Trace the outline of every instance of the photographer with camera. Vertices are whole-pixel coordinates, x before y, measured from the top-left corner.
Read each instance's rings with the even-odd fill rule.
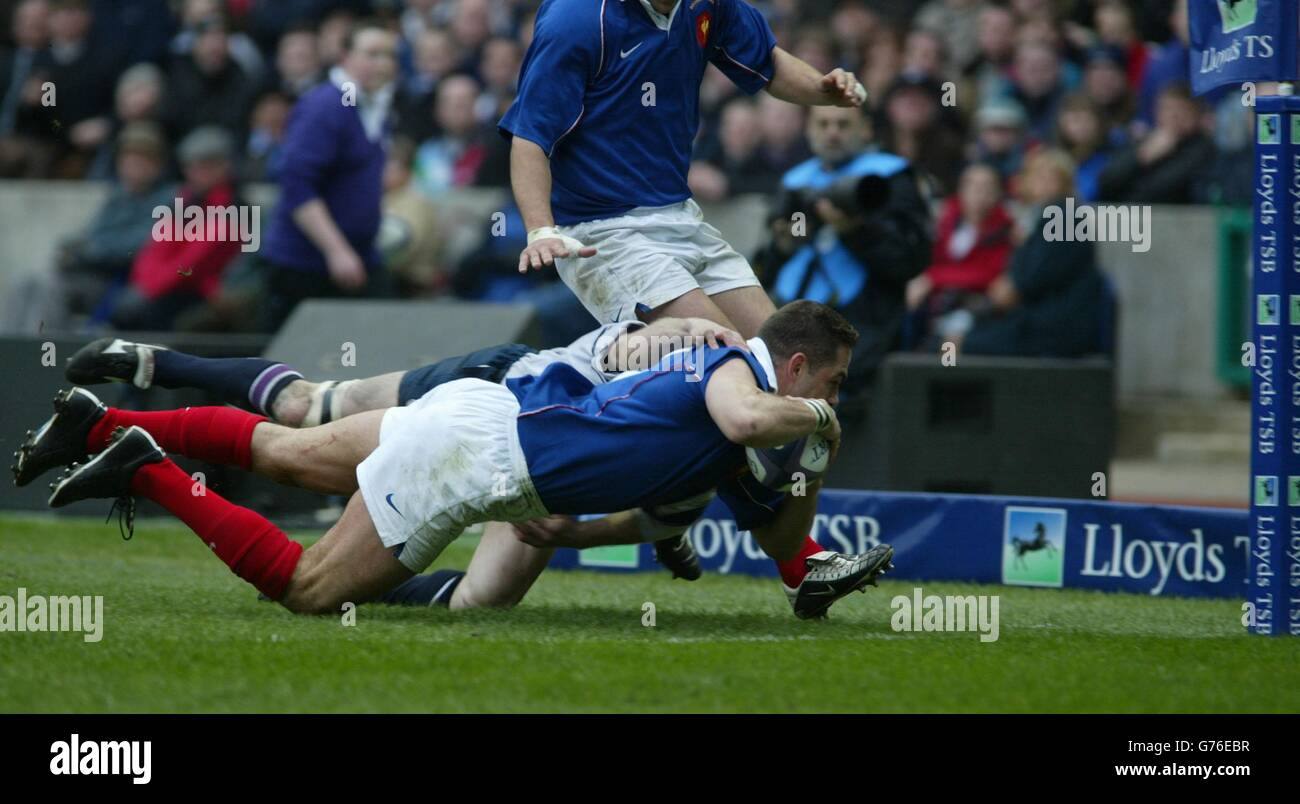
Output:
[[[905,288],[929,263],[931,244],[931,213],[924,181],[904,158],[871,147],[872,125],[859,108],[810,108],[806,132],[814,157],[787,171],[770,216],[771,241],[755,259],[779,305],[802,297],[828,304],[846,316],[860,334],[844,389],[848,395],[861,395],[886,353],[898,348],[906,312]]]

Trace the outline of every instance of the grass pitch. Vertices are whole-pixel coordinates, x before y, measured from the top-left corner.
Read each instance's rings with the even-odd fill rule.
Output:
[[[362,605],[352,627],[335,617],[298,617],[258,599],[254,590],[231,574],[188,530],[163,521],[141,521],[131,542],[120,541],[116,525],[88,520],[0,516],[0,595],[103,595],[103,641],[87,644],[78,633],[0,633],[0,712],[625,712],[838,711],[873,712],[1300,712],[1300,639],[1247,636],[1238,602],[1166,599],[1075,591],[892,581],[836,604],[827,623],[795,620],[775,580],[709,575],[694,583],[671,581],[665,572],[627,575],[548,571],[517,610],[463,612]],[[929,594],[1000,594],[1000,640],[981,644],[976,633],[894,633],[889,600],[919,585]],[[475,540],[465,537],[443,555],[439,566],[466,566]],[[645,602],[656,604],[656,626],[641,625]]]

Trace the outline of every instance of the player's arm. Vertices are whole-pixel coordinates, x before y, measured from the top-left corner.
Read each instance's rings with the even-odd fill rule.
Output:
[[[521,252],[518,269],[522,273],[554,264],[554,259],[572,256],[590,257],[596,253],[595,248],[582,246],[577,240],[560,235],[555,229],[550,200],[552,181],[549,158],[539,145],[517,134],[511,141],[510,164],[511,186],[528,234],[528,246]]]
[[[540,9],[534,23],[534,36],[520,68],[517,96],[497,126],[502,134],[511,138],[510,168],[512,189],[527,230],[527,243],[517,266],[521,272],[553,265],[556,257],[593,256],[597,251],[557,232],[550,199],[553,182],[550,160],[563,139],[578,126],[582,116],[586,91],[604,65],[604,42],[600,11],[581,0],[552,0]]]
[[[625,329],[606,349],[601,358],[601,368],[609,372],[647,370],[657,359],[681,348],[711,346],[736,346],[748,349],[741,335],[709,320],[701,318],[680,318],[662,317],[647,326],[631,329]]]
[[[775,47],[772,52],[773,62],[773,76],[767,87],[767,91],[776,98],[804,106],[829,105],[848,107],[860,106],[865,102],[866,94],[854,74],[838,68],[824,75],[807,63],[779,47]]]
[[[644,509],[632,509],[589,520],[578,520],[571,517],[554,515],[515,523],[513,527],[517,538],[529,545],[541,548],[568,548],[585,549],[590,547],[647,543],[678,535],[690,526],[667,523]]]
[[[751,370],[744,360],[730,359],[713,370],[705,390],[705,402],[710,415],[725,437],[734,443],[759,448],[779,446],[819,431],[830,442],[834,452],[841,431],[833,409],[823,400],[809,400],[766,393],[759,388]]]

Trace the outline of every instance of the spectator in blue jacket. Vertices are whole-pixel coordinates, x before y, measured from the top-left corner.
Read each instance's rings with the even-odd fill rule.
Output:
[[[396,71],[396,45],[393,34],[375,24],[358,24],[347,37],[342,63],[330,72],[329,80],[304,94],[294,108],[281,149],[280,182],[281,194],[261,252],[268,285],[266,324],[277,329],[302,299],[378,293],[383,283],[382,266],[375,242],[381,219],[382,180],[387,140],[391,132],[392,84]]]

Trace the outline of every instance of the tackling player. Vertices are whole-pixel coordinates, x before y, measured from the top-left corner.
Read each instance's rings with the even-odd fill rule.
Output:
[[[73,465],[52,487],[52,507],[95,497],[125,498],[130,512],[133,494],[149,498],[185,521],[235,573],[294,612],[331,612],[346,602],[373,599],[424,569],[467,525],[493,520],[519,522],[543,516],[652,506],[696,497],[745,473],[744,446],[771,447],[820,431],[835,448],[840,432],[828,399],[845,371],[856,332],[832,309],[810,302],[794,302],[772,318],[748,351],[735,346],[704,348],[680,366],[667,357],[650,370],[630,373],[597,387],[566,363],[500,385],[469,378],[440,385],[410,406],[366,413],[307,430],[293,430],[227,407],[155,412],[104,410],[78,427],[50,421],[23,458],[38,465],[76,448],[99,453],[85,465]],[[167,459],[157,442],[191,457],[235,465],[316,491],[338,493],[356,490],[340,520],[307,551],[260,516],[209,493],[194,496],[190,477]],[[870,562],[862,587],[888,568],[892,550],[883,544],[864,554]],[[780,527],[812,513],[802,501],[785,503],[770,527]]]
[[[516,343],[492,347],[417,369],[338,383],[312,383],[288,365],[258,358],[202,358],[150,345],[106,337],[85,346],[68,360],[67,379],[82,385],[116,380],[142,387],[199,387],[241,407],[250,407],[289,427],[312,426],[365,411],[405,405],[445,382],[470,376],[497,382],[538,374],[552,363],[565,362],[595,384],[605,383],[625,368],[644,369],[646,357],[678,347],[706,343],[742,344],[737,335],[704,320],[661,319],[647,327],[636,321],[602,327],[566,347],[538,352]],[[455,608],[515,605],[547,565],[555,547],[583,547],[653,541],[658,560],[677,577],[698,578],[699,564],[685,531],[712,499],[711,493],[682,504],[625,512],[588,522],[553,516],[511,527],[489,522],[467,572],[447,569],[416,577],[380,600],[410,604],[437,603]],[[785,591],[797,616],[813,616],[856,587],[864,566],[863,557],[829,552],[809,539],[800,560],[782,568]],[[774,520],[781,496],[764,488],[745,475],[733,487],[744,492],[731,502],[743,530]],[[15,476],[28,483],[34,474],[32,463]],[[72,398],[72,405],[92,406],[86,399]]]

